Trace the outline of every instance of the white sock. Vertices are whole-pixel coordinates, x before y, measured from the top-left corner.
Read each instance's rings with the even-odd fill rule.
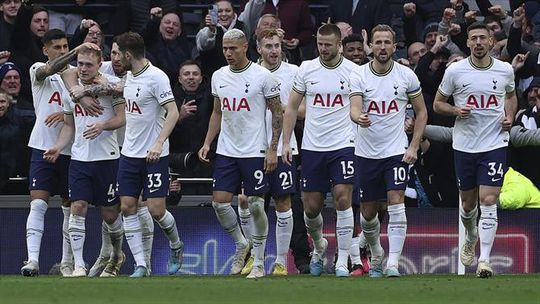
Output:
[[[77,215],[72,214],[69,219],[69,224],[68,231],[71,243],[71,246],[73,254],[75,265],[81,267],[85,267],[85,263],[83,257],[83,251],[85,239],[85,217]]]
[[[149,270],[151,267],[151,259],[153,243],[154,233],[154,222],[152,217],[149,211],[147,206],[138,207],[137,211],[137,215],[141,226],[142,236],[142,242],[145,259]]]
[[[351,246],[349,251],[351,260],[351,262],[353,265],[357,265],[362,264],[361,261],[360,252],[359,241],[360,237],[358,235],[357,237],[353,237],[351,241]]]
[[[112,247],[110,234],[108,228],[108,226],[105,221],[102,221],[101,240],[102,240],[101,245],[100,253],[99,256],[106,257],[110,257],[112,253],[113,247]]]
[[[406,236],[407,226],[407,221],[405,209],[405,204],[398,204],[396,205],[389,205],[388,207],[389,221],[387,230],[389,242],[389,252],[387,264],[387,267],[393,266],[398,267],[401,254],[404,244]]]
[[[276,258],[275,262],[287,266],[287,260],[288,252],[292,235],[293,227],[293,217],[292,208],[287,211],[283,212],[276,211],[276,217],[277,217],[275,230],[276,236]]]
[[[122,253],[122,249],[123,237],[124,233],[122,220],[120,214],[115,221],[111,225],[104,222],[106,226],[104,227],[107,231],[107,238],[110,242],[110,246],[109,255],[119,257]]]
[[[245,209],[244,209],[239,206],[238,207],[238,212],[240,220],[240,224],[242,231],[244,235],[247,240],[251,240],[252,238],[252,232],[253,222],[249,208]]]
[[[264,200],[262,197],[252,196],[248,198],[250,211],[252,215],[253,221],[252,242],[253,240],[253,251],[255,255],[253,266],[259,266],[264,265],[264,258],[266,243],[268,232],[268,221],[267,216],[264,209]]]
[[[316,251],[319,253],[323,253],[324,248],[323,233],[323,219],[321,214],[318,214],[315,218],[310,219],[304,211],[304,219],[307,231],[313,240],[315,252]]]
[[[336,264],[336,268],[343,268],[347,269],[348,260],[351,244],[354,225],[353,212],[350,206],[347,210],[336,210],[337,215],[336,226],[336,230],[338,250],[338,258]]]
[[[466,232],[466,237],[467,241],[472,242],[478,239],[478,235],[477,222],[478,210],[477,206],[472,210],[468,212],[465,212],[462,205],[460,204],[459,208],[459,212],[461,220],[465,228]]]
[[[495,238],[498,225],[497,205],[485,206],[480,205],[481,214],[479,224],[480,251],[480,256],[478,260],[481,261],[489,262],[490,255],[491,251]]]
[[[28,258],[29,262],[31,260],[39,262],[40,246],[43,233],[44,229],[44,217],[48,207],[47,203],[43,200],[39,199],[34,199],[30,204],[30,211],[27,219],[26,228],[26,238]]]
[[[363,231],[358,235],[358,242],[359,248],[365,248],[367,247],[367,243],[366,238]]]
[[[130,249],[134,258],[136,265],[139,266],[149,267],[145,261],[145,256],[143,248],[142,239],[141,225],[138,217],[136,213],[135,215],[123,216],[124,228],[125,235]]]
[[[212,202],[213,207],[217,218],[219,222],[225,231],[231,236],[235,243],[237,248],[240,247],[244,247],[248,245],[247,241],[244,237],[240,229],[237,219],[236,214],[230,203],[222,203]]]
[[[181,244],[177,227],[175,219],[170,212],[166,210],[164,215],[158,222],[159,225],[162,229],[166,235],[169,240],[169,244],[171,249],[178,249],[181,245]]]
[[[62,252],[62,258],[61,262],[66,263],[72,263],[73,257],[73,252],[72,252],[70,236],[68,230],[71,211],[70,207],[66,207],[62,206],[63,218],[63,224],[62,229],[63,233]]]
[[[369,246],[371,251],[372,257],[380,257],[382,262],[382,257],[384,252],[380,242],[380,223],[378,217],[376,216],[372,219],[368,221],[364,218],[361,213],[361,225],[366,241]]]

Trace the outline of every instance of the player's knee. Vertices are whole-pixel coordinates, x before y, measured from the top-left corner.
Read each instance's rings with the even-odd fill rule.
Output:
[[[249,208],[251,213],[253,216],[257,216],[263,213],[264,213],[264,199],[261,197],[255,196],[251,196],[249,197],[248,198]]]
[[[162,207],[154,206],[150,206],[149,209],[149,211],[153,219],[157,221],[161,220],[164,217],[165,213],[166,210],[164,206]]]
[[[274,199],[276,207],[276,210],[279,212],[285,212],[291,209],[291,201],[290,196],[286,195],[287,196],[282,196]]]
[[[131,205],[133,204],[122,204],[121,207],[121,212],[122,212],[124,216],[133,215],[137,213],[137,204]]]
[[[80,202],[73,202],[71,205],[71,214],[81,216],[85,216],[86,207],[84,203]]]
[[[480,204],[488,206],[496,204],[498,200],[498,195],[494,194],[489,194],[485,195],[484,194],[481,198],[480,196]]]

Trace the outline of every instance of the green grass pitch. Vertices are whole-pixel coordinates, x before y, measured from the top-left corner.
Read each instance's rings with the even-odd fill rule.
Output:
[[[34,278],[26,278],[19,276],[0,276],[0,303],[154,303],[248,303],[252,304],[265,303],[322,303],[326,304],[359,303],[390,303],[394,304],[411,303],[428,303],[432,304],[459,303],[540,303],[540,274],[530,275],[500,275],[487,279],[479,279],[471,275],[462,276],[450,275],[409,275],[397,279],[344,278],[336,278],[331,275],[324,275],[318,278],[302,275],[277,278],[268,277],[253,281],[242,277],[218,276],[186,276],[168,277],[162,276],[140,279],[132,279],[125,277],[108,279],[92,278],[69,279],[52,276],[42,276]]]

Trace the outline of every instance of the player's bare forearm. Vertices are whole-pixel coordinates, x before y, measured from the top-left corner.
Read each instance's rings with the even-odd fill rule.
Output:
[[[283,110],[281,105],[280,96],[275,96],[277,97],[270,98],[266,100],[267,105],[272,114],[272,138],[270,148],[273,151],[277,151],[278,144],[280,135],[282,131],[283,125]]]
[[[78,85],[78,81],[77,70],[76,68],[69,68],[71,69],[67,69],[61,73],[61,77],[65,86],[69,90],[74,86]]]
[[[69,63],[74,60],[77,54],[76,48],[61,56],[50,61],[46,64],[37,69],[36,76],[37,80],[42,81],[47,77],[59,72],[66,68]]]
[[[516,105],[518,104],[516,95],[515,90],[509,93],[506,93],[505,106],[505,113],[507,117],[511,117],[513,122],[514,118],[515,120],[515,115],[517,111],[518,106]]]
[[[305,118],[306,110],[306,105],[305,98],[303,98],[298,109],[297,115],[297,119],[302,120],[306,119]],[[285,112],[285,109],[284,110]]]
[[[428,115],[423,96],[422,94],[421,94],[411,100],[415,115],[415,119],[413,135],[410,146],[417,150],[419,146],[424,133],[427,122]]]
[[[123,96],[124,80],[115,83],[109,82],[101,84],[85,85],[84,88],[85,95],[92,96],[108,96],[119,97]]]
[[[358,124],[360,117],[362,113],[363,103],[363,97],[360,95],[352,95],[354,96],[350,96],[350,116],[351,120],[355,123]]]
[[[219,98],[215,97],[214,98],[214,106],[213,111],[210,118],[208,130],[205,139],[204,144],[209,146],[220,131],[221,127],[222,112],[221,111],[221,104]]]
[[[442,115],[451,116],[458,116],[457,110],[455,106],[453,106],[447,102],[449,98],[437,92],[435,97],[434,99],[433,108],[435,112]]]
[[[176,103],[173,101],[166,103],[163,107],[167,113],[165,121],[163,125],[163,127],[156,141],[162,144],[166,141],[172,132],[178,120],[179,112],[178,114],[178,109]]]
[[[74,140],[75,129],[74,122],[74,118],[72,114],[64,114],[64,124],[63,124],[55,145],[55,147],[59,150],[63,150],[68,144]]]
[[[304,96],[300,94],[294,90],[292,90],[283,119],[283,143],[289,144],[296,121],[298,114],[298,110],[302,101]]]
[[[115,130],[124,126],[125,124],[125,102],[121,102],[123,103],[119,103],[114,106],[115,116],[112,118],[108,120],[103,123],[103,130],[107,130],[110,131]]]

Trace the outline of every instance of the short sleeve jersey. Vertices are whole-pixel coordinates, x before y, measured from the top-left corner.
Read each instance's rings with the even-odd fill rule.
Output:
[[[354,147],[354,137],[353,124],[350,119],[349,82],[350,73],[356,65],[342,56],[336,66],[328,66],[318,58],[312,60],[304,61],[299,68],[293,83],[293,90],[305,96],[306,112],[302,145],[302,149],[321,152],[337,150],[348,147]]]
[[[363,106],[362,111],[368,114],[372,125],[367,128],[358,127],[355,150],[356,155],[367,158],[380,159],[403,154],[408,147],[408,140],[404,128],[406,109],[409,100],[420,95],[421,91],[419,80],[413,71],[409,68],[391,61],[391,67],[384,73],[378,73],[372,68],[373,61],[355,69],[351,75],[351,96],[360,95],[363,99]]]
[[[31,133],[28,145],[31,148],[42,150],[46,150],[54,146],[64,123],[60,123],[53,127],[49,127],[45,125],[45,121],[48,116],[54,113],[63,111],[62,105],[70,99],[68,91],[65,87],[60,75],[58,73],[47,77],[41,81],[36,78],[36,73],[39,68],[47,64],[39,62],[33,64],[30,68],[31,87],[33,98],[33,103],[36,115],[36,122]],[[71,144],[65,147],[60,153],[64,155],[70,155]]]
[[[213,74],[211,83],[213,96],[219,98],[222,115],[221,126],[217,148],[217,154],[232,157],[264,157],[268,144],[266,130],[266,100],[271,98],[278,97],[280,93],[279,85],[270,72],[265,68],[251,62],[242,70],[233,70],[228,66],[222,67]]]
[[[135,73],[128,72],[125,83],[124,92],[124,98],[126,102],[126,126],[125,137],[121,153],[127,157],[138,158],[145,158],[149,149],[154,145],[163,127],[166,112],[163,106],[168,103],[175,101],[171,89],[169,79],[163,71],[149,63],[140,71]],[[169,143],[168,139],[164,142],[161,157],[169,155]]]
[[[104,109],[102,114],[97,117],[90,116],[83,107],[74,103],[71,99],[63,104],[64,114],[73,115],[75,126],[75,134],[71,152],[73,160],[86,162],[118,159],[120,155],[118,146],[116,130],[111,131],[103,130],[101,134],[94,139],[86,139],[83,135],[84,131],[87,130],[88,126],[93,124],[107,121],[113,118],[115,114],[113,107],[124,102],[123,98],[115,98],[108,96],[98,96],[97,98],[100,104]],[[104,74],[102,76],[106,78],[108,82],[118,82],[119,78]]]
[[[295,76],[298,70],[298,66],[284,62],[280,62],[278,66],[271,70],[270,70],[272,74],[278,83],[280,90],[280,99],[283,106],[286,106],[288,103],[289,96],[292,89],[292,80]],[[272,137],[272,113],[268,110],[266,115],[266,119],[268,142],[270,145]],[[292,149],[293,155],[298,155],[298,147],[296,139],[294,132],[291,134],[290,145]],[[283,134],[281,134],[278,145],[277,154],[281,156],[283,141]]]
[[[485,152],[508,146],[509,133],[502,130],[501,122],[503,121],[505,114],[504,106],[506,93],[514,91],[515,87],[513,70],[510,64],[490,57],[490,64],[484,68],[475,66],[470,57],[448,66],[438,90],[441,95],[448,97],[452,95],[456,106],[462,107],[468,104],[472,106],[471,114],[467,119],[456,118],[453,134],[453,148],[459,151],[471,153]]]

